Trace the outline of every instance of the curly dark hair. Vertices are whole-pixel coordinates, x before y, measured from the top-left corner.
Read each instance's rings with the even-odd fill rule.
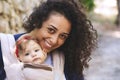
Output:
[[[27,31],[27,32],[31,32],[32,30],[36,28],[40,28],[41,27],[43,22],[48,19],[49,15],[54,11],[61,14],[67,18],[71,23],[71,30],[70,35],[62,46],[58,48],[58,50],[63,52],[65,56],[65,66],[67,70],[68,73],[78,73],[80,76],[83,75],[83,71],[84,67],[88,67],[88,61],[89,61],[92,50],[95,48],[97,41],[97,35],[96,31],[93,27],[91,23],[87,18],[85,14],[81,10],[73,1],[61,1],[49,0],[39,5],[41,6],[36,7],[32,13],[29,17],[27,21],[23,25]]]

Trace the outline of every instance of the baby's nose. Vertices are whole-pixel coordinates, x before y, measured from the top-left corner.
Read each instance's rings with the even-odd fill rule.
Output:
[[[38,54],[32,53],[32,57],[34,57]]]

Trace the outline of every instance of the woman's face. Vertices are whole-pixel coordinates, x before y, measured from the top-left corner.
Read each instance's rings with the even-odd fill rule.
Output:
[[[51,14],[47,20],[43,22],[42,27],[40,29],[36,29],[34,30],[35,34],[34,34],[36,39],[37,39],[41,47],[44,51],[49,52],[61,46],[62,44],[63,46],[63,44],[68,37],[71,29],[71,24],[63,15],[56,13],[58,14]]]

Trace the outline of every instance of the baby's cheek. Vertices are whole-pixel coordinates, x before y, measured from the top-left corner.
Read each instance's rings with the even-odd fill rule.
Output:
[[[41,52],[40,57],[43,58],[45,57],[43,52],[42,54]]]

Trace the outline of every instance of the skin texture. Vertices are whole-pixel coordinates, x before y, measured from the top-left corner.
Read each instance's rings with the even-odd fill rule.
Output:
[[[93,27],[91,23],[87,18],[85,14],[83,13],[83,9],[76,4],[73,0],[49,0],[46,2],[41,4],[40,6],[36,7],[26,21],[24,22],[23,26],[26,30],[27,34],[22,35],[25,36],[27,36],[28,35],[37,40],[42,47],[43,51],[45,48],[46,52],[50,53],[55,50],[57,50],[63,53],[65,57],[65,70],[68,74],[72,75],[72,73],[79,74],[77,75],[81,76],[83,75],[83,71],[85,67],[88,67],[88,62],[92,53],[92,52],[95,48],[97,43],[97,35],[96,31]],[[57,31],[53,34],[48,34],[47,29],[48,25],[52,25],[57,28]],[[64,40],[57,36],[61,34],[62,34],[65,33],[69,34],[67,38]],[[50,45],[48,46],[52,46],[52,48],[46,47],[44,43],[45,39]],[[51,33],[55,31],[50,29]],[[70,76],[68,80],[71,80]],[[46,32],[43,34],[41,33]],[[80,3],[79,5],[81,6]],[[50,24],[48,24],[49,22]]]

